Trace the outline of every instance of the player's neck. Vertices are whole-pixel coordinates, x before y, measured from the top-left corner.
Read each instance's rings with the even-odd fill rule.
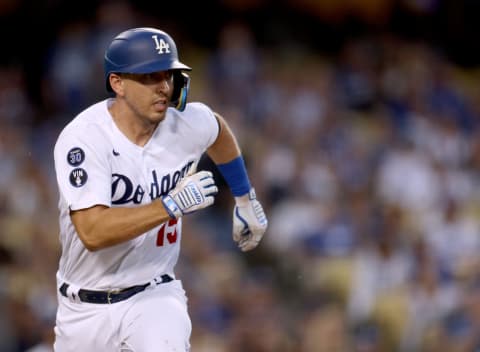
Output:
[[[150,139],[159,123],[153,123],[145,119],[138,118],[127,112],[120,113],[113,104],[109,109],[111,115],[114,122],[119,130],[133,143],[137,145],[142,147],[146,145]]]

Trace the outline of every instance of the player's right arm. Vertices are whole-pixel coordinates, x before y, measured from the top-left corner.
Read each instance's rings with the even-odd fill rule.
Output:
[[[93,251],[115,245],[132,239],[143,234],[164,222],[173,219],[177,219],[184,215],[213,204],[213,197],[218,191],[213,179],[213,175],[207,171],[202,171],[187,175],[168,194],[149,203],[132,207],[112,207],[111,191],[112,175],[108,158],[111,152],[111,147],[101,142],[106,138],[99,129],[89,128],[88,133],[82,133],[82,126],[75,126],[62,134],[56,144],[54,153],[56,174],[60,192],[65,204],[69,209],[71,220],[80,239],[87,249]]]
[[[214,196],[218,191],[211,172],[207,171],[202,171],[188,175],[182,180],[166,195],[148,204],[135,207],[108,207],[104,205],[98,205],[85,209],[71,211],[70,215],[76,231],[86,248],[92,251],[115,245],[132,239],[171,219],[178,219],[184,215],[209,206],[214,203]]]
[[[148,204],[135,207],[108,207],[104,205],[96,205],[90,208],[73,211],[70,214],[72,221],[79,236],[86,248],[92,251],[107,247],[130,240],[171,219],[178,219],[184,215],[206,207],[214,203],[214,196],[218,191],[211,172],[201,171],[194,174],[188,175],[171,191],[166,195]]]
[[[156,200],[149,204],[131,208],[123,207],[108,207],[104,205],[98,205],[85,209],[71,211],[70,215],[78,235],[83,244],[88,250],[93,251],[112,246],[132,239],[171,219],[161,200]]]

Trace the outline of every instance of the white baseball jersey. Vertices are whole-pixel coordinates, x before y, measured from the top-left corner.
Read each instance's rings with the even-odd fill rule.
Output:
[[[60,282],[66,282],[82,288],[101,290],[123,288],[148,282],[159,275],[168,274],[174,277],[174,268],[179,255],[181,236],[181,220],[171,220],[127,242],[93,252],[87,250],[76,233],[69,214],[71,210],[85,209],[97,205],[112,207],[132,207],[148,203],[170,191],[198,160],[205,151],[215,140],[219,132],[219,126],[213,113],[207,106],[200,103],[189,103],[183,113],[170,107],[165,118],[158,126],[148,143],[143,147],[134,144],[118,129],[107,109],[112,100],[107,99],[92,106],[81,113],[66,126],[59,136],[54,151],[55,166],[60,195],[59,206],[60,237],[62,251],[57,278]]]

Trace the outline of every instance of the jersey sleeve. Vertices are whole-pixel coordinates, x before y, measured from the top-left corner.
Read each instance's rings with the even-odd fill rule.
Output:
[[[206,105],[202,103],[192,103],[191,109],[192,109],[195,116],[196,127],[195,129],[200,136],[201,136],[201,140],[204,145],[202,146],[204,150],[208,149],[216,140],[220,131],[219,123],[212,110]]]
[[[66,202],[71,210],[85,209],[97,205],[102,205],[111,206],[111,167],[108,158],[107,148],[105,144],[107,139],[97,127],[91,125],[82,127],[65,129],[60,135],[55,146],[54,155],[55,170],[60,194]]]

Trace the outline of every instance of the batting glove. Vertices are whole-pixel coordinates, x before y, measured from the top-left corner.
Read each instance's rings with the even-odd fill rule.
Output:
[[[254,188],[251,188],[248,194],[241,197],[235,197],[236,204],[233,211],[233,239],[238,245],[241,250],[245,252],[254,249],[258,244],[262,238],[268,226],[268,221],[261,205],[257,199]]]
[[[175,188],[162,198],[163,205],[172,219],[177,219],[184,215],[212,205],[214,202],[214,195],[218,193],[218,189],[213,178],[213,174],[208,171],[201,171],[192,175],[188,175],[177,184]]]

